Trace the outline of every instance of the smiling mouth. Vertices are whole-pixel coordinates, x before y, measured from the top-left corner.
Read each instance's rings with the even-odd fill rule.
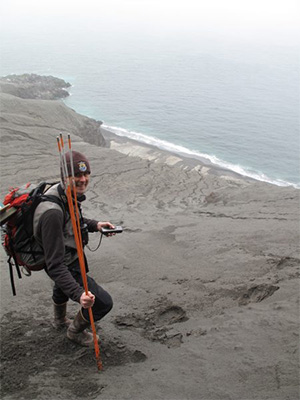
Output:
[[[83,190],[87,189],[86,188],[86,185],[84,184],[80,184],[82,185],[76,185],[76,189]]]

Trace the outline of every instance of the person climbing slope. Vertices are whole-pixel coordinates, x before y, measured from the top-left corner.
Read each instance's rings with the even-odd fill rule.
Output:
[[[86,330],[90,325],[88,308],[92,307],[93,316],[95,321],[99,321],[112,309],[113,303],[111,296],[91,277],[87,275],[89,292],[85,292],[83,285],[78,256],[75,243],[65,190],[65,184],[62,173],[62,181],[53,186],[47,191],[47,195],[55,196],[60,200],[59,204],[49,201],[45,201],[39,204],[34,215],[34,236],[43,249],[46,263],[45,271],[54,282],[52,298],[54,305],[54,327],[58,329],[67,328],[67,337],[80,345],[89,347],[93,345],[93,335]],[[110,222],[103,222],[91,219],[87,219],[82,216],[81,204],[85,199],[85,194],[89,184],[91,172],[90,164],[85,155],[74,150],[72,154],[75,186],[79,211],[83,245],[87,244],[87,232],[101,232],[102,228],[115,228]],[[66,315],[68,299],[79,303],[81,307],[73,321],[69,320]],[[66,153],[66,163],[69,176],[72,176],[70,154]],[[89,272],[86,256],[84,255],[86,272]]]

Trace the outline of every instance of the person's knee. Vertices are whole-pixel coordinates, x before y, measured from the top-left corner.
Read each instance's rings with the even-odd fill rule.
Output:
[[[113,301],[111,296],[107,293],[107,297],[105,301],[105,307],[106,313],[110,312],[113,307]]]

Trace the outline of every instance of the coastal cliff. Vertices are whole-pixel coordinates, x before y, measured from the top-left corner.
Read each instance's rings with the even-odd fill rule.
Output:
[[[49,76],[46,77],[33,74],[25,74],[20,76],[12,75],[0,78],[0,90],[2,133],[1,141],[7,143],[11,140],[17,140],[17,138],[28,135],[35,139],[39,136],[45,138],[51,130],[51,135],[61,133],[71,132],[80,137],[87,143],[103,146],[105,145],[105,141],[100,131],[102,122],[80,115],[68,107],[61,101],[57,101],[57,99],[65,98],[70,94],[64,89],[71,86],[70,84],[61,79]]]
[[[38,82],[44,78],[36,77],[31,85],[26,78],[15,78],[7,84],[7,77],[1,80],[1,200],[11,187],[27,182],[54,181],[59,178],[59,157],[56,144],[56,135],[71,133],[74,149],[83,152],[90,160],[92,173],[87,198],[83,206],[86,216],[124,226],[123,234],[103,239],[100,249],[95,252],[86,251],[90,273],[113,297],[115,307],[98,325],[104,372],[99,375],[93,355],[93,350],[80,348],[52,328],[52,287],[49,277],[42,271],[16,281],[17,297],[12,299],[5,253],[1,248],[1,281],[2,399],[102,399],[152,400],[156,399],[189,400],[296,399],[299,392],[299,192],[290,186],[284,188],[244,178],[234,173],[116,136],[102,128],[101,123],[76,113],[60,101],[47,98],[58,81],[47,78],[47,89],[42,89]],[[68,316],[73,317],[79,308],[78,304],[68,302]],[[95,234],[90,237],[90,249],[96,249],[100,238]],[[58,90],[64,88],[66,83],[60,82]]]

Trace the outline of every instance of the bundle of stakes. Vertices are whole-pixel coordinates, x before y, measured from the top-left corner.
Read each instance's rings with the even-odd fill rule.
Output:
[[[57,141],[60,158],[60,160],[62,175],[65,185],[65,190],[67,198],[69,210],[78,256],[85,293],[88,294],[88,287],[82,241],[79,212],[77,201],[73,160],[72,153],[71,138],[69,133],[68,136],[68,141],[71,171],[71,176],[69,176],[66,159],[62,134],[60,134],[60,137],[57,137]],[[90,322],[93,334],[95,354],[97,365],[99,372],[103,369],[100,352],[93,314],[91,306],[88,310]]]

